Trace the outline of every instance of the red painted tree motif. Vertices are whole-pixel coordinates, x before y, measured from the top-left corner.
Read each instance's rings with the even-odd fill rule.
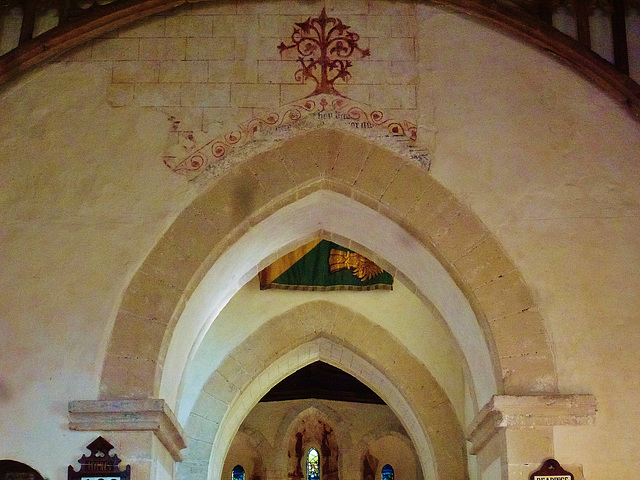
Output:
[[[369,49],[361,49],[358,45],[359,37],[357,33],[349,31],[351,27],[344,24],[340,19],[327,16],[324,7],[319,17],[309,18],[304,23],[296,23],[291,38],[292,44],[287,45],[283,42],[277,47],[280,53],[295,47],[300,55],[298,60],[302,66],[295,73],[295,80],[302,82],[311,79],[316,82],[316,87],[311,96],[323,93],[343,96],[335,89],[334,84],[338,79],[342,79],[346,82],[351,76],[349,69],[352,65],[349,59],[354,52],[359,52],[362,58],[370,55]],[[317,70],[319,65],[320,69],[319,76]]]

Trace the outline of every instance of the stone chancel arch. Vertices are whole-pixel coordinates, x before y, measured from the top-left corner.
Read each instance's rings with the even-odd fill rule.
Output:
[[[313,237],[336,238],[396,274],[442,316],[461,350],[472,400],[465,424],[496,394],[528,394],[555,393],[555,368],[542,320],[523,280],[492,235],[472,213],[419,166],[361,138],[329,129],[318,129],[282,143],[279,147],[233,166],[180,214],[131,281],[123,299],[114,330],[143,331],[145,341],[123,342],[112,337],[104,364],[101,388],[101,398],[164,398],[184,425],[202,385],[185,387],[184,377],[208,328],[233,295],[265,265]],[[442,477],[441,467],[424,471],[438,471],[438,478],[463,478],[464,441],[458,453],[427,454],[426,439],[418,449],[423,466],[442,462],[443,455],[454,455],[457,474]],[[229,440],[242,419],[239,413],[234,418],[225,418],[216,437]],[[216,476],[225,458],[219,457],[227,450],[224,443],[212,450],[208,474]],[[253,364],[241,366],[252,376],[267,366]],[[418,421],[412,432],[426,432],[430,427]],[[229,402],[241,391],[228,390]],[[187,459],[197,449],[187,448]],[[457,425],[460,435],[466,425]]]
[[[158,396],[166,354],[173,337],[173,331],[199,282],[223,253],[254,225],[297,199],[319,190],[332,190],[371,208],[392,221],[434,254],[469,300],[493,357],[498,386],[496,393],[553,393],[556,387],[553,361],[542,320],[522,278],[496,241],[472,212],[424,171],[389,151],[357,137],[332,130],[319,129],[286,142],[278,148],[237,165],[220,178],[179,216],[133,278],[124,296],[113,332],[126,328],[146,331],[146,341],[133,345],[111,338],[104,364],[101,387],[101,398],[134,398]],[[259,268],[257,264],[251,272],[230,272],[229,282],[243,282]],[[264,265],[281,252],[265,251],[262,257]],[[182,350],[190,350],[192,345],[183,345]]]
[[[434,453],[440,439],[419,411],[433,407],[429,395],[412,391],[422,379],[409,380],[369,359],[371,344],[349,344],[356,331],[313,338],[295,348],[327,341],[376,369],[358,376],[372,386],[394,384],[400,394],[385,396],[420,446],[420,461],[439,478],[446,454],[468,471],[469,480],[523,480],[551,456],[579,479],[601,480],[603,463],[620,478],[634,478],[640,463],[640,419],[630,415],[640,400],[640,383],[631,381],[640,361],[637,296],[640,285],[639,125],[602,91],[543,51],[438,4],[397,0],[329,1],[69,0],[26,4],[92,4],[107,15],[93,40],[5,86],[0,97],[4,119],[0,127],[2,221],[0,251],[3,291],[0,330],[8,334],[0,377],[0,438],[0,456],[37,463],[45,478],[61,477],[97,435],[104,435],[138,480],[175,480],[177,470],[190,477],[214,477],[232,430],[258,393],[301,361],[275,372],[291,349],[262,364],[239,365],[225,360],[260,327],[295,307],[302,319],[307,308],[256,288],[255,273],[265,264],[313,237],[330,238],[376,261],[394,274],[398,287],[385,298],[401,298],[405,308],[390,312],[401,328],[335,291],[323,296],[325,313],[345,306],[374,326],[367,335],[385,334],[414,356],[443,392],[464,440]],[[315,107],[295,121],[279,122],[294,103],[304,109],[313,85],[295,78],[300,65],[291,49],[281,56],[277,45],[288,44],[294,26],[324,9],[352,27],[371,56],[354,60],[350,81],[336,90],[364,108],[358,121],[319,111],[332,103],[328,93],[317,94]],[[197,179],[177,174],[199,149],[213,146],[220,138],[234,147],[225,154],[207,158]],[[587,48],[581,53],[558,31],[555,40],[573,60],[618,82]],[[213,374],[226,380],[228,404],[217,398],[204,408],[197,400]],[[3,40],[10,30],[20,36],[15,0],[0,1]],[[252,315],[235,315],[239,332],[229,335],[225,315],[252,290]],[[402,120],[416,129],[408,137],[365,121]],[[229,415],[193,426],[188,418],[223,408]],[[594,398],[573,392],[597,394],[600,416],[595,426],[567,428],[594,419]],[[130,21],[171,5],[183,7],[107,32]],[[489,12],[499,23],[505,12],[479,0],[477,14]],[[267,300],[278,306],[257,320],[253,314]],[[35,22],[37,33],[56,21],[49,13]],[[140,15],[114,17],[116,3]],[[428,337],[438,325],[449,343]],[[46,48],[53,37],[45,33],[33,40]],[[640,46],[635,42],[635,72],[640,72]],[[221,353],[206,359],[204,346],[211,345]],[[257,343],[256,356],[268,353],[270,345]],[[256,135],[235,136],[237,124]],[[565,14],[550,19],[570,28]],[[591,32],[602,31],[600,11]],[[419,324],[421,336],[406,333]],[[35,17],[22,15],[26,27]]]

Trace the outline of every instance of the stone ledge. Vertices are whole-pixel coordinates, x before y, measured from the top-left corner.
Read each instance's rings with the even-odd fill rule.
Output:
[[[483,407],[469,427],[467,433],[467,438],[471,444],[469,454],[477,454],[501,428],[528,428],[567,425],[584,425],[593,424],[597,410],[595,397],[591,395],[546,395],[526,396],[494,395],[490,401]]]
[[[175,461],[182,461],[181,449],[186,448],[183,430],[172,411],[163,399],[143,399],[137,400],[127,399],[125,400],[79,400],[69,402],[69,429],[79,431],[153,431],[157,437],[171,455]]]

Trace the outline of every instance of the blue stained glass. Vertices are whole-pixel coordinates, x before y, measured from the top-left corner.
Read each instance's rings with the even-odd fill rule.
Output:
[[[240,465],[237,465],[233,468],[232,473],[232,480],[245,480],[245,472],[244,468]]]
[[[319,456],[318,452],[315,448],[311,448],[308,453],[307,458],[307,480],[319,480]]]
[[[394,471],[391,465],[387,464],[382,467],[381,478],[381,480],[394,480]]]

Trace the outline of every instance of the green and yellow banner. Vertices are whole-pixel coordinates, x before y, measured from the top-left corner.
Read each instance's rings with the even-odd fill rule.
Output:
[[[379,289],[392,290],[393,277],[370,260],[359,254],[327,240],[314,240],[277,260],[259,273],[260,288],[264,290],[274,288],[292,290],[319,291],[346,290],[375,290]]]

